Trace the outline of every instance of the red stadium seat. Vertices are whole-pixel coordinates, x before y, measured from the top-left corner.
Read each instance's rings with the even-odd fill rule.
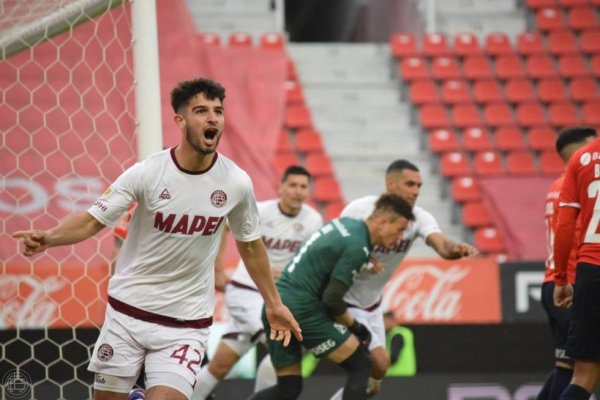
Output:
[[[477,201],[481,200],[482,196],[482,192],[477,180],[471,177],[460,177],[452,179],[450,191],[453,200],[459,203],[463,203],[468,202]]]
[[[291,165],[299,165],[300,161],[297,155],[291,151],[287,153],[277,153],[274,160],[276,169],[279,177],[284,173],[285,169]]]
[[[449,104],[455,104],[459,103],[472,102],[472,100],[467,83],[461,80],[448,80],[443,82],[442,87],[442,102]]]
[[[494,76],[490,62],[486,56],[479,55],[477,56],[470,56],[466,58],[463,62],[463,73],[466,78],[470,80],[480,79],[485,78],[493,78]]]
[[[531,102],[536,101],[536,96],[534,87],[529,79],[511,79],[506,82],[505,91],[505,95],[507,100],[512,103],[516,103]]]
[[[389,42],[392,56],[396,58],[400,58],[416,56],[419,54],[416,41],[414,35],[408,32],[396,32],[391,35]]]
[[[528,8],[535,9],[546,8],[551,7],[555,7],[557,4],[557,0],[526,0],[526,4]]]
[[[334,201],[336,202],[332,202],[326,203],[325,208],[324,217],[324,222],[326,222],[339,217],[341,213],[345,207],[345,203],[341,201]]]
[[[541,54],[545,53],[545,49],[542,36],[539,32],[525,32],[518,35],[517,40],[517,44],[516,48],[518,53],[524,56],[527,56],[537,54]]]
[[[557,137],[555,132],[552,128],[546,127],[533,127],[528,132],[528,137],[529,147],[534,151],[542,152],[545,151],[551,151],[555,149],[555,142]]]
[[[536,170],[534,158],[532,153],[528,151],[516,151],[514,152],[509,152],[507,155],[507,171],[509,175],[533,175],[537,172]]]
[[[463,133],[463,142],[465,150],[473,152],[479,152],[492,150],[494,148],[489,131],[486,128],[472,127],[467,129]]]
[[[535,19],[537,28],[542,31],[548,31],[566,29],[566,23],[560,9],[556,8],[544,8],[537,11],[535,15]]]
[[[567,18],[570,28],[579,31],[587,29],[592,29],[600,27],[600,21],[596,15],[596,11],[591,7],[574,7],[569,9]]]
[[[465,103],[463,104],[457,104],[452,107],[451,116],[452,114],[452,122],[454,126],[465,128],[466,127],[477,126],[482,125],[483,122],[482,117],[477,106],[472,103],[469,104]]]
[[[495,57],[502,55],[512,54],[513,51],[510,39],[506,33],[502,32],[492,32],[486,36],[484,47],[484,51],[487,55]]]
[[[283,85],[286,100],[286,104],[304,104],[304,97],[301,85],[297,81],[291,80],[286,80]]]
[[[431,80],[419,80],[411,83],[409,90],[409,99],[415,104],[419,105],[432,103],[436,104],[440,103],[440,95],[437,86],[435,82]]]
[[[520,59],[518,56],[513,54],[514,55],[510,55],[500,56],[496,59],[495,66],[495,70],[497,77],[504,80],[508,79],[521,78],[525,78],[525,71]]]
[[[206,32],[202,32],[197,35],[198,43],[203,46],[220,47],[221,45],[221,37],[216,33]]]
[[[579,53],[574,55],[568,55],[560,57],[558,63],[558,71],[561,76],[568,79],[579,77],[584,77],[590,75],[584,59]]]
[[[292,153],[293,151],[291,144],[288,131],[284,129],[280,132],[277,148],[277,153],[283,154],[288,153]]]
[[[462,221],[465,226],[472,229],[489,226],[493,224],[490,214],[484,204],[480,202],[470,202],[463,205],[462,214]]]
[[[340,185],[338,181],[334,178],[330,177],[319,177],[315,178],[312,190],[312,196],[315,201],[323,203],[338,202],[343,202],[343,197]]]
[[[581,52],[582,51],[587,54],[596,54],[600,53],[600,30],[589,30],[581,33],[579,40]]]
[[[294,63],[292,59],[288,58],[286,62],[286,70],[287,68],[286,77],[287,79],[297,81],[298,79],[296,68]]]
[[[563,81],[563,80],[556,78],[551,78],[549,79],[544,79],[539,81],[537,87],[538,98],[539,98],[541,102],[546,103],[560,101],[564,101],[568,99],[567,90]]]
[[[577,40],[575,34],[569,30],[565,30],[563,31],[555,31],[551,32],[548,36],[548,49],[551,54],[558,55],[573,54],[579,51],[577,44]]]
[[[545,175],[556,176],[560,175],[564,170],[565,167],[564,162],[561,157],[557,154],[555,150],[541,152],[539,160],[539,168],[541,173]]]
[[[253,47],[253,41],[252,37],[249,33],[241,32],[234,32],[229,36],[228,45],[231,48],[249,48]]]
[[[332,162],[328,155],[321,153],[307,153],[304,164],[307,170],[315,177],[330,177],[334,175],[334,170]]]
[[[310,129],[301,129],[296,132],[295,137],[295,146],[298,151],[302,153],[317,153],[321,154],[324,153],[324,148],[321,137],[320,133],[314,130]]]
[[[520,128],[516,127],[500,127],[495,133],[495,140],[496,148],[501,151],[522,151],[526,149],[524,138],[524,136]]]
[[[475,230],[474,235],[474,245],[480,252],[485,253],[491,254],[504,253],[506,250],[502,239],[499,232],[494,228],[485,227]]]
[[[504,103],[491,103],[484,106],[484,118],[485,124],[493,127],[508,126],[513,126],[515,123],[515,121],[512,110],[508,104]]]
[[[457,177],[468,176],[472,175],[472,170],[468,158],[464,153],[457,152],[443,153],[440,158],[440,172],[442,176],[447,177]]]
[[[309,110],[306,106],[302,105],[297,105],[293,104],[288,106],[287,106],[285,110],[284,125],[289,128],[296,129],[304,128],[308,128],[312,127],[312,120],[311,115]]]
[[[446,37],[444,34],[434,33],[429,33],[424,36],[423,41],[423,53],[425,56],[432,57],[446,56],[452,53],[451,52],[448,46]]]
[[[546,55],[532,55],[527,58],[526,63],[526,69],[528,76],[534,79],[551,78],[557,75],[556,69],[552,60],[550,56]]]
[[[576,102],[585,102],[600,99],[600,92],[597,83],[595,79],[590,77],[585,77],[583,78],[576,78],[572,79],[569,85],[569,88],[571,99]]]
[[[500,176],[505,174],[505,171],[501,156],[498,152],[490,151],[486,151],[484,152],[480,152],[475,154],[473,158],[473,168],[475,175],[482,177]]]
[[[600,54],[597,54],[593,55],[590,61],[590,71],[593,76],[597,78],[600,78]]]
[[[432,131],[428,135],[428,139],[429,147],[430,151],[434,153],[453,152],[457,151],[461,149],[461,145],[459,141],[455,131],[451,129],[437,129]]]
[[[403,80],[410,81],[420,79],[429,79],[431,78],[428,65],[424,59],[419,57],[409,57],[407,58],[403,58],[400,63],[398,72],[400,76]]]
[[[541,126],[545,126],[547,123],[543,107],[538,103],[522,103],[517,106],[516,113],[516,119],[518,124],[526,127]]]
[[[582,120],[583,124],[589,125],[591,126],[600,127],[600,101],[595,100],[597,101],[593,101],[585,103],[582,108]]]
[[[499,102],[504,100],[501,87],[497,80],[493,79],[488,79],[486,80],[478,80],[474,82],[473,87],[473,97],[476,102],[480,103],[484,103]]]
[[[420,123],[423,128],[427,129],[448,127],[450,123],[445,107],[441,105],[429,104],[421,107],[419,114],[420,116]]]
[[[259,46],[261,49],[265,49],[282,51],[285,49],[285,45],[286,41],[283,35],[279,33],[263,33],[260,38]]]
[[[453,49],[455,54],[462,57],[472,55],[476,55],[481,53],[481,50],[477,36],[472,33],[459,33],[454,36],[454,44]]]
[[[576,125],[580,122],[579,121],[576,109],[573,103],[566,101],[561,102],[551,103],[548,109],[548,118],[551,125],[559,128],[563,128]]]
[[[460,68],[457,62],[454,58],[450,57],[437,57],[432,60],[431,65],[431,74],[434,79],[443,80],[452,79],[456,79],[461,78],[461,73]]]
[[[591,4],[590,0],[558,0],[558,5],[562,7],[568,8],[581,6],[585,6]]]

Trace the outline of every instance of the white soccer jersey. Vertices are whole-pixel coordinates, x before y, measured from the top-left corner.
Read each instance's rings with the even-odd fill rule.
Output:
[[[115,274],[110,278],[108,295],[134,307],[157,314],[180,319],[191,320],[206,318],[212,316],[214,305],[214,262],[218,249],[224,222],[227,217],[232,232],[236,239],[242,241],[252,241],[260,238],[259,216],[253,191],[252,183],[248,175],[234,163],[222,155],[215,153],[214,163],[204,172],[185,171],[177,162],[173,148],[155,154],[125,171],[88,211],[93,216],[104,225],[113,226],[134,201],[139,202],[129,226],[128,235],[117,258]]]
[[[267,249],[269,261],[272,267],[277,267],[281,268],[285,267],[305,241],[315,232],[320,228],[323,222],[321,215],[313,208],[304,203],[299,213],[294,216],[290,216],[283,213],[279,207],[279,199],[273,199],[257,203],[260,217],[261,235]],[[235,281],[251,287],[256,287],[254,283],[250,277],[241,259],[231,279]]]
[[[367,308],[375,304],[381,297],[384,286],[395,270],[405,257],[415,240],[420,236],[424,241],[430,234],[441,231],[433,215],[419,206],[413,206],[415,221],[411,221],[407,229],[403,232],[402,236],[391,249],[384,249],[376,245],[371,254],[375,258],[384,264],[385,270],[380,275],[373,275],[364,270],[358,275],[350,289],[344,296],[344,300],[348,303],[363,308]],[[358,219],[365,219],[373,212],[378,196],[367,196],[353,201],[345,207],[340,216]]]

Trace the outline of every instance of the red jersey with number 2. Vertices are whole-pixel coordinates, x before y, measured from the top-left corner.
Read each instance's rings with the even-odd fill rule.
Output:
[[[579,218],[581,225],[581,230],[579,234],[579,245],[577,255],[577,262],[584,262],[600,266],[600,146],[600,140],[597,139],[574,153],[568,164],[559,200],[559,207],[574,207],[580,209]],[[561,244],[556,242],[555,246]]]

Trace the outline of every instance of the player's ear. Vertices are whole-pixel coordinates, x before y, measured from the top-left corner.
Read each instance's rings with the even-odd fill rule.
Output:
[[[182,129],[185,127],[185,120],[182,115],[178,114],[175,114],[173,118],[175,123]]]

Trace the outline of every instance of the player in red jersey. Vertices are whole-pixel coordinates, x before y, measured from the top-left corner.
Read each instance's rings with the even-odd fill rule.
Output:
[[[556,306],[564,308],[572,307],[572,318],[567,341],[567,352],[575,360],[573,376],[569,384],[561,394],[560,400],[575,400],[588,399],[600,380],[600,233],[598,233],[600,220],[600,140],[596,139],[575,152],[568,163],[559,200],[559,209],[554,244],[555,279],[554,302]],[[581,229],[577,251],[576,279],[575,284],[577,290],[573,292],[573,286],[568,282],[567,271],[569,257],[574,241],[577,219],[581,215]]]
[[[545,218],[547,233],[548,257],[546,261],[546,268],[544,280],[542,287],[542,303],[547,314],[554,341],[555,351],[555,367],[550,374],[536,400],[548,400],[558,398],[571,379],[573,372],[573,360],[565,353],[571,311],[556,307],[553,302],[554,282],[554,269],[553,246],[554,234],[558,209],[558,200],[564,177],[564,173],[552,184],[546,197]],[[566,164],[575,151],[596,138],[595,130],[588,128],[571,128],[561,132],[556,142],[556,150]],[[567,269],[568,283],[573,284],[575,280],[576,246],[572,246]],[[578,223],[577,232],[581,228]]]

